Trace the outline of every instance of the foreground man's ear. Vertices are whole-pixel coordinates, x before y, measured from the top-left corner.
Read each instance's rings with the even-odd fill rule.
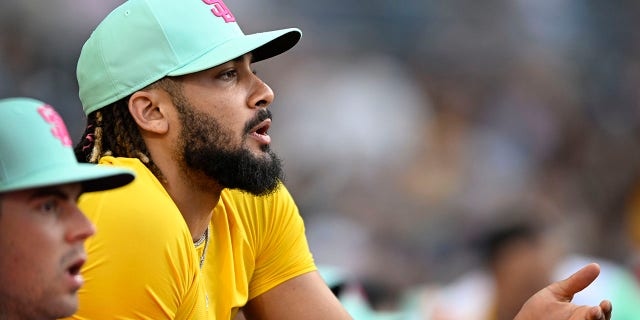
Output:
[[[135,121],[140,128],[142,130],[159,134],[165,134],[168,130],[169,126],[167,114],[168,108],[167,103],[171,101],[171,100],[167,93],[158,89],[152,89],[145,91],[137,91],[130,97],[128,105],[129,111]]]

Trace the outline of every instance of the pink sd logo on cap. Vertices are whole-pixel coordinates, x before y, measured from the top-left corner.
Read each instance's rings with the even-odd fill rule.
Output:
[[[60,115],[49,105],[45,104],[37,109],[39,114],[42,116],[45,121],[53,126],[51,130],[53,136],[61,141],[64,146],[68,147],[72,145],[72,141],[69,136],[68,131]]]
[[[213,5],[212,12],[215,16],[223,18],[227,23],[236,21],[235,17],[228,8],[222,0],[204,0],[202,1],[208,5]]]

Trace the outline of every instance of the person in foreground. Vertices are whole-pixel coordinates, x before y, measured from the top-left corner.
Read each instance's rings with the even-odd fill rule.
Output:
[[[346,319],[350,317],[319,275],[308,247],[303,223],[293,199],[283,184],[280,161],[270,149],[271,114],[267,108],[274,98],[273,92],[251,69],[252,62],[266,59],[290,49],[301,38],[300,30],[293,28],[249,35],[242,34],[233,14],[221,0],[131,0],[119,6],[100,23],[84,45],[77,66],[80,96],[87,119],[87,129],[75,150],[79,161],[129,167],[137,173],[137,178],[127,190],[93,194],[83,198],[79,204],[101,231],[87,242],[88,259],[83,269],[87,282],[79,292],[80,308],[74,317],[78,319],[233,319],[241,308],[246,318],[280,319]]]
[[[70,139],[62,119],[52,107],[45,103],[31,98],[16,97],[0,99],[0,319],[55,319],[70,315],[77,310],[78,302],[76,291],[84,283],[80,270],[86,258],[83,242],[95,233],[95,227],[79,209],[76,202],[81,193],[115,188],[129,183],[134,175],[128,170],[89,164],[78,164],[74,156]]]
[[[231,319],[238,317],[253,319],[352,319],[319,275],[307,244],[303,222],[294,201],[284,185],[280,161],[270,148],[271,105],[275,94],[252,69],[252,64],[286,52],[298,42],[302,32],[294,28],[244,35],[231,11],[221,0],[130,0],[113,10],[97,27],[84,45],[77,66],[79,93],[87,119],[86,131],[75,149],[79,161],[129,167],[138,175],[128,190],[97,193],[83,197],[80,204],[102,232],[87,241],[88,260],[83,269],[88,282],[79,292],[80,307],[74,319]],[[548,319],[569,319],[570,314],[581,319],[599,319],[586,314],[594,311],[564,303],[583,283],[575,279],[542,292],[527,308],[532,311],[523,315],[563,312],[567,316]]]

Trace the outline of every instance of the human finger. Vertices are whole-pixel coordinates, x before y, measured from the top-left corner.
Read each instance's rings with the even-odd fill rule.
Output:
[[[599,305],[601,309],[602,309],[606,320],[610,320],[612,315],[612,303],[608,300],[603,300]]]
[[[558,299],[561,301],[571,301],[574,295],[584,289],[596,279],[600,272],[600,266],[596,263],[590,263],[566,279],[551,284],[548,288],[554,295]]]

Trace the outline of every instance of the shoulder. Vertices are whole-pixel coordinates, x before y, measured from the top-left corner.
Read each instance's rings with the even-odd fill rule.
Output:
[[[279,232],[276,230],[282,230],[291,225],[301,225],[302,223],[297,207],[290,193],[284,185],[280,183],[280,186],[271,194],[264,196],[257,196],[237,190],[224,190],[221,196],[220,201],[214,212],[215,219],[226,219],[230,226],[234,227],[240,232],[245,233],[245,236],[255,240],[270,237],[273,232]]]
[[[136,318],[143,314],[149,319],[162,319],[161,313],[167,311],[171,313],[181,311],[181,305],[197,298],[194,292],[199,291],[197,258],[189,230],[180,212],[166,192],[150,172],[146,172],[143,164],[133,166],[137,175],[135,181],[122,188],[101,192],[94,192],[83,195],[79,202],[80,207],[95,224],[99,231],[84,244],[89,257],[82,271],[86,281],[79,301],[85,306],[85,312],[94,312],[98,314],[108,308],[114,316],[125,318]],[[131,278],[131,270],[153,270],[153,272],[138,272]],[[158,305],[164,306],[167,310],[159,310]],[[118,166],[125,162],[119,161]]]
[[[293,198],[282,182],[273,193],[262,196],[257,196],[243,191],[232,189],[233,190],[225,189],[222,193],[220,203],[223,207],[237,211],[238,214],[254,216],[257,213],[274,213],[288,208],[290,209],[296,206]]]
[[[132,169],[136,174],[136,179],[129,184],[120,188],[104,191],[87,193],[81,197],[79,204],[83,210],[95,223],[100,224],[102,220],[113,218],[123,221],[127,221],[131,224],[138,222],[140,228],[151,228],[155,227],[175,229],[175,223],[180,222],[184,223],[182,216],[169,195],[164,188],[151,172],[137,159],[105,157],[100,160],[100,165],[118,166]]]
[[[130,239],[135,238],[136,245],[144,245],[147,251],[160,248],[180,247],[184,250],[191,249],[192,242],[188,227],[177,207],[161,184],[145,166],[136,159],[104,157],[99,164],[121,166],[133,169],[136,173],[136,179],[128,185],[121,188],[105,191],[88,193],[82,196],[79,202],[79,206],[83,211],[96,225],[99,231],[88,243],[102,242],[125,247],[132,247]]]

